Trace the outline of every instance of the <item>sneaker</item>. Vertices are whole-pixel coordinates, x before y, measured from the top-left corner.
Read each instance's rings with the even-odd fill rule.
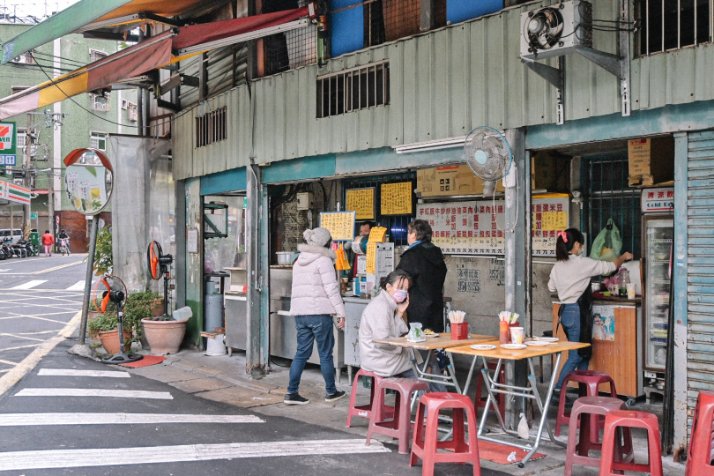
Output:
[[[309,400],[301,396],[298,393],[290,394],[289,393],[284,395],[284,404],[289,405],[304,405],[309,403]]]
[[[343,391],[339,391],[339,390],[334,393],[326,395],[325,397],[325,401],[328,402],[333,402],[338,400],[344,397],[347,394]]]

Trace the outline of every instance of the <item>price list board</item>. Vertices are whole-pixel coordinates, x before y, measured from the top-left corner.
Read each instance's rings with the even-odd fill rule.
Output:
[[[320,226],[329,230],[333,241],[351,241],[354,237],[355,211],[350,211],[348,212],[324,212],[320,213]]]
[[[412,193],[413,186],[411,182],[398,182],[396,183],[387,183],[381,185],[380,190],[381,201],[380,206],[381,215],[412,215]]]
[[[346,190],[345,209],[355,211],[357,220],[371,220],[375,219],[375,187],[370,187],[368,188],[350,189]]]
[[[432,241],[446,254],[485,255],[504,255],[505,241],[504,223],[505,219],[505,201],[474,201],[439,203],[426,203],[417,205],[417,218],[429,221],[433,231]],[[555,256],[555,243],[558,231],[567,228],[569,223],[568,204],[568,195],[552,195],[532,197],[532,246],[533,256]]]

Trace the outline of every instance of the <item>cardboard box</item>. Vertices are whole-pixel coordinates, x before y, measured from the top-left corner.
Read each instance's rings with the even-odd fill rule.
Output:
[[[448,165],[417,170],[417,192],[423,197],[453,196],[462,195],[483,195],[483,180],[475,175],[467,165]],[[497,180],[496,192],[503,192],[504,188],[501,180]]]
[[[550,192],[567,192],[569,189],[570,167],[570,157],[553,155],[546,152],[539,152],[531,156],[531,187],[532,191],[543,190]]]
[[[662,137],[658,138],[647,138],[628,140],[628,182],[631,187],[642,186],[649,186],[671,180],[674,176],[674,141],[672,137]]]

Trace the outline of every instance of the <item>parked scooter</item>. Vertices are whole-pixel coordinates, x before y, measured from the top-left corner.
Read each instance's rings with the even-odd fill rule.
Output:
[[[23,247],[27,256],[36,256],[39,254],[39,250],[28,240],[26,240],[22,239],[17,242],[17,245],[19,245]]]

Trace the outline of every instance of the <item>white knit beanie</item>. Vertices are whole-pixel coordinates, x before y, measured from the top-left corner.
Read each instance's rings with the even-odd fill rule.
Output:
[[[329,230],[319,227],[312,229],[308,229],[304,231],[303,236],[307,244],[310,245],[324,247],[331,241],[331,236]]]

